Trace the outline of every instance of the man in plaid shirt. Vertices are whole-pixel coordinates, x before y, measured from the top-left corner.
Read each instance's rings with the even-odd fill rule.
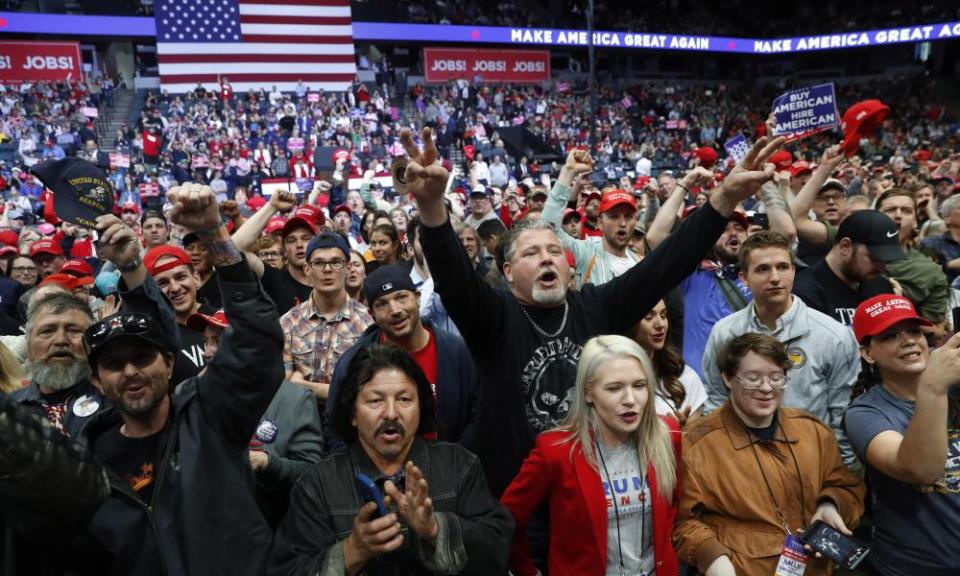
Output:
[[[325,232],[314,238],[307,247],[305,272],[314,288],[309,299],[295,306],[280,319],[285,341],[283,355],[287,377],[294,383],[306,386],[315,394],[321,404],[325,403],[333,373],[341,354],[347,351],[373,322],[364,305],[348,297],[345,286],[350,251],[347,242],[336,233]]]

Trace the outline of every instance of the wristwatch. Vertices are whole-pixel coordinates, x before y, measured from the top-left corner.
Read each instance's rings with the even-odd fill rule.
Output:
[[[117,270],[118,270],[122,273],[128,273],[136,271],[142,264],[144,262],[139,254],[124,266],[116,265]]]

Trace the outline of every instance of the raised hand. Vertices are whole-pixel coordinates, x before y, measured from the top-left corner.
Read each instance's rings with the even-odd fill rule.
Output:
[[[106,260],[112,262],[119,269],[125,269],[139,258],[141,247],[135,231],[113,214],[100,215],[96,220],[96,227],[99,232],[98,249],[99,254]]]
[[[772,179],[775,171],[775,166],[765,162],[773,153],[782,146],[785,141],[784,136],[771,139],[764,137],[758,140],[747,153],[741,162],[731,170],[725,179],[719,193],[711,194],[710,202],[723,216],[729,216],[740,202],[755,194],[764,183]]]
[[[424,147],[422,153],[417,147],[408,128],[401,132],[401,142],[405,149],[410,160],[406,168],[405,177],[407,184],[407,191],[415,197],[423,223],[428,226],[439,226],[446,218],[446,212],[443,203],[443,197],[450,174],[438,163],[439,154],[430,129],[424,126],[421,135]]]
[[[591,171],[593,167],[594,160],[587,150],[574,149],[568,154],[563,168],[570,170],[576,175]]]
[[[422,539],[431,543],[436,539],[439,527],[433,512],[432,501],[429,496],[427,483],[420,469],[412,462],[407,462],[405,474],[405,493],[401,493],[391,481],[387,481],[384,487],[386,492],[396,503],[399,516],[404,519],[409,527]]]
[[[170,217],[170,221],[193,232],[215,230],[221,226],[220,213],[214,193],[210,187],[195,183],[186,183],[181,186],[171,188],[167,195],[168,200],[173,207]]]
[[[271,196],[269,203],[278,212],[289,212],[296,204],[296,195],[292,191],[280,189],[274,192]]]
[[[688,192],[696,187],[705,187],[712,183],[715,177],[712,171],[701,166],[697,166],[686,173],[681,180],[680,183]],[[650,182],[654,182],[652,179]]]

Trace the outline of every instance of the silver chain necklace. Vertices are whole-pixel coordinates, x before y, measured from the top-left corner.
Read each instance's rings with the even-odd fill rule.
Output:
[[[564,329],[567,322],[569,309],[568,301],[564,300],[564,309],[562,321],[560,327],[556,332],[551,334],[542,329],[532,318],[527,311],[525,306],[520,306],[523,313],[532,325],[536,332],[546,339],[555,338],[559,336]]]

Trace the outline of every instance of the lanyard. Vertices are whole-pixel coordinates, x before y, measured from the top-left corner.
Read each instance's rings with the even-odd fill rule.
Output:
[[[767,489],[775,510],[783,527],[788,535],[793,534],[788,526],[786,519],[773,491],[760,460],[756,446],[756,441],[742,421],[741,424],[750,439],[750,444],[758,467]],[[803,514],[805,498],[802,477],[796,455],[778,418],[777,426],[783,434],[788,448],[792,456],[796,471],[800,489],[800,509],[801,515]]]

